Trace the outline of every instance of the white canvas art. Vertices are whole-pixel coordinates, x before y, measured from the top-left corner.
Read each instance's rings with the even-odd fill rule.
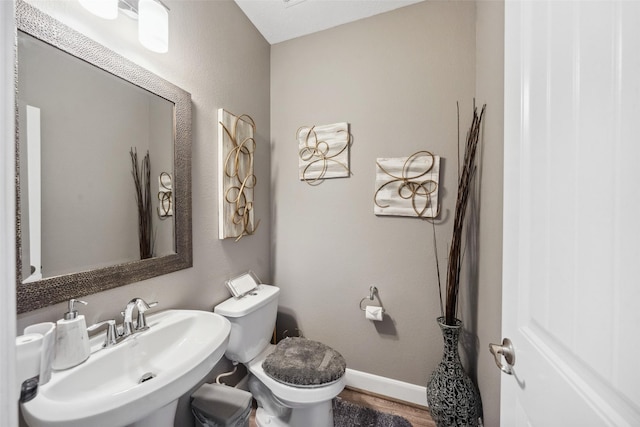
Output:
[[[438,198],[440,157],[434,155],[427,151],[420,151],[408,157],[398,158],[378,158],[376,162],[376,179],[374,199],[374,211],[376,215],[434,218],[438,216],[439,212]]]
[[[255,125],[251,117],[245,115],[237,116],[223,109],[218,109],[218,166],[219,174],[218,185],[219,207],[219,239],[232,238],[239,240],[244,236],[253,235],[259,225],[259,221],[254,223],[254,189],[256,182],[256,177],[254,173],[254,155],[256,144],[254,137]]]
[[[299,156],[299,179],[311,184],[316,184],[327,178],[350,177],[349,156],[350,135],[348,123],[336,123],[329,125],[303,127],[299,128],[296,134],[298,140]]]

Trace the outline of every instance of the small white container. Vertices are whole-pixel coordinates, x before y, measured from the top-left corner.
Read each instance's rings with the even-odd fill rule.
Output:
[[[55,354],[54,361],[52,366],[54,370],[62,370],[71,368],[78,365],[88,359],[90,352],[90,348],[88,334],[84,315],[79,315],[75,307],[76,302],[86,305],[87,303],[79,300],[71,299],[69,302],[69,311],[64,314],[64,318],[56,321],[56,333]]]

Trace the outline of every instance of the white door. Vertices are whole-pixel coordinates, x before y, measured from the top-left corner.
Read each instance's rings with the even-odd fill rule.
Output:
[[[512,375],[502,374],[501,395],[501,423],[503,427],[521,426],[547,427],[560,426],[640,426],[640,1],[520,1],[505,4],[505,156],[503,304],[503,335],[512,340],[516,359]]]

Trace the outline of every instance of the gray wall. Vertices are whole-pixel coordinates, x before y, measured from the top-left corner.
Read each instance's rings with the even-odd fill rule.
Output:
[[[444,266],[451,230],[456,188],[456,101],[460,102],[462,135],[467,131],[474,97],[489,104],[485,122],[478,234],[481,252],[475,265],[467,268],[476,291],[463,297],[462,316],[473,335],[472,365],[483,395],[486,425],[499,426],[499,374],[486,353],[487,342],[500,340],[502,157],[502,2],[427,2],[270,47],[231,1],[216,0],[191,2],[171,0],[170,52],[164,55],[152,54],[137,44],[135,24],[122,17],[114,22],[102,21],[85,13],[75,2],[45,2],[41,7],[125,56],[192,93],[194,118],[193,182],[194,268],[86,297],[88,323],[115,316],[132,296],[161,300],[162,307],[209,309],[228,295],[221,283],[228,277],[251,268],[266,281],[269,277],[282,289],[281,320],[294,320],[307,337],[325,342],[342,352],[351,368],[423,386],[441,356],[442,342],[435,320],[439,311],[431,225],[418,219],[379,217],[372,215],[376,157],[402,157],[427,148],[443,157],[442,183],[443,221],[437,225],[438,254]],[[256,207],[261,224],[257,235],[237,242],[217,240],[216,183],[216,109],[249,114],[256,120],[258,145]],[[351,154],[352,178],[331,180],[313,188],[299,181],[295,131],[302,125],[331,123],[348,120],[354,139]],[[389,316],[385,322],[374,324],[366,320],[357,305],[372,284],[377,286]],[[60,304],[18,316],[18,332],[31,323],[59,318],[65,307]],[[466,307],[477,299],[477,312]]]
[[[103,21],[87,13],[75,2],[59,1],[31,2],[56,18],[76,28],[105,45],[191,93],[193,100],[193,217],[194,268],[86,297],[90,304],[85,311],[91,321],[108,316],[114,316],[133,295],[159,300],[162,307],[184,307],[208,309],[228,295],[222,283],[229,277],[252,268],[262,277],[270,277],[269,258],[270,189],[268,183],[270,155],[268,145],[269,125],[269,46],[236,5],[231,1],[210,0],[194,2],[170,1],[170,51],[163,55],[151,53],[138,44],[135,23],[122,15],[115,21]],[[236,243],[231,239],[221,241],[217,239],[217,210],[216,187],[217,173],[216,138],[216,111],[223,107],[238,113],[247,113],[253,117],[257,125],[258,156],[255,167],[258,180],[256,215],[262,221],[257,234]],[[35,321],[47,319],[55,320],[64,310],[64,304],[19,315],[19,329]]]
[[[136,22],[121,15],[116,21],[105,21],[91,15],[74,1],[32,2],[49,14],[95,39],[99,42],[191,93],[193,102],[193,241],[194,267],[189,269],[93,295],[82,296],[90,305],[81,308],[89,323],[116,317],[130,299],[137,296],[160,303],[158,309],[179,308],[211,310],[213,306],[229,296],[223,284],[226,279],[252,268],[262,278],[270,278],[269,254],[270,228],[269,148],[270,122],[269,114],[270,46],[232,0],[187,1],[167,0],[170,11],[170,44],[168,53],[161,55],[146,50],[138,43]],[[256,138],[258,146],[255,170],[258,180],[256,191],[256,218],[262,220],[257,234],[235,243],[233,239],[217,240],[217,108],[225,108],[238,114],[245,113],[251,115],[257,126]],[[19,315],[17,321],[17,330],[20,335],[26,325],[42,321],[55,321],[66,311],[63,303]]]
[[[451,233],[457,183],[456,159],[457,151],[456,101],[460,101],[462,133],[469,126],[475,86],[475,6],[473,2],[426,2],[273,46],[271,60],[272,197],[274,281],[282,288],[281,306],[294,316],[306,337],[326,342],[344,354],[350,368],[423,386],[442,354],[441,334],[435,320],[440,314],[432,228],[428,222],[414,218],[376,217],[372,211],[377,157],[406,157],[419,150],[429,150],[442,157],[441,186],[442,219],[436,227],[439,256],[443,269]],[[328,180],[314,188],[297,179],[298,156],[295,133],[300,126],[328,124],[341,121],[349,122],[353,140],[351,155],[352,178]],[[376,285],[389,317],[381,324],[369,322],[358,308],[360,299],[368,294],[369,285]]]
[[[476,7],[475,2],[426,2],[273,46],[271,58],[272,228],[273,281],[281,287],[282,329],[297,326],[309,338],[325,342],[342,352],[350,368],[423,386],[442,355],[442,340],[435,319],[440,313],[432,227],[420,219],[381,217],[373,215],[373,201],[376,157],[406,157],[419,150],[430,150],[443,157],[441,180],[442,220],[437,222],[436,237],[441,269],[445,268],[457,188],[457,148],[456,101],[460,102],[462,139],[469,126],[474,96],[479,104],[488,103],[484,134],[483,165],[474,203],[480,214],[471,219],[471,234],[479,238],[477,257],[468,256],[464,274],[460,315],[466,326],[463,357],[480,384],[485,406],[486,425],[499,425],[499,377],[493,364],[485,355],[488,340],[498,340],[500,331],[501,211],[502,150],[501,3]],[[351,158],[352,178],[333,179],[313,188],[297,179],[298,160],[295,133],[300,126],[326,124],[349,121],[353,138]],[[357,307],[371,285],[377,286],[388,315],[383,323],[371,323]]]
[[[502,284],[502,239],[503,175],[504,59],[504,1],[477,1],[476,38],[476,97],[478,101],[488,105],[485,120],[482,153],[482,168],[480,172],[480,194],[478,226],[478,281],[476,310],[477,314],[478,357],[477,368],[478,383],[483,400],[485,421],[485,426],[500,426],[500,372],[488,350],[488,343],[501,342]]]

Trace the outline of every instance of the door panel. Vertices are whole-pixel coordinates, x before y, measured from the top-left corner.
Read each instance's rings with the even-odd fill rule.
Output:
[[[640,309],[636,308],[640,299],[640,125],[640,23],[640,2],[507,1],[505,8],[505,183],[503,298],[503,335],[512,339],[517,359],[513,376],[502,376],[502,425],[544,426],[625,426],[640,425],[640,370],[635,365],[640,358]]]

